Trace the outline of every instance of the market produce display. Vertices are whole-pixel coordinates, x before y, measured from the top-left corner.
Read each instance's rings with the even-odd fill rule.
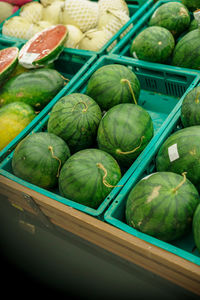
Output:
[[[62,139],[55,135],[51,133],[43,132],[38,132],[30,135],[23,139],[17,146],[14,152],[12,163],[12,168],[15,175],[32,183],[44,188],[50,188],[54,187],[57,183],[58,178],[60,173],[60,169],[66,160],[70,155],[70,151],[68,146]]]
[[[78,93],[73,93],[60,99],[54,106],[51,112],[48,122],[47,128],[48,132],[54,133],[62,138],[66,141],[69,146],[71,151],[73,152],[93,146],[95,144],[96,138],[97,129],[102,116],[101,110],[98,104],[90,97],[86,95]]]
[[[12,72],[15,68],[18,62],[18,58],[19,50],[17,47],[9,47],[11,48],[6,48],[0,51],[0,87]]]
[[[188,233],[191,229],[193,216],[196,208],[200,201],[198,192],[193,184],[186,178],[187,174],[186,172],[181,175],[171,172],[155,172],[139,181],[131,191],[127,199],[126,206],[126,222],[131,226],[145,233],[162,240],[170,242],[179,238]]]
[[[181,108],[181,121],[183,126],[186,127],[197,125],[200,125],[200,87],[198,86],[193,89],[184,97]]]
[[[200,192],[200,126],[191,126],[182,129],[173,133],[173,134],[169,136],[160,148],[156,158],[156,167],[158,171],[167,171],[174,172],[180,174],[187,171],[187,177],[196,187]]]
[[[37,33],[53,25],[62,24],[66,27],[69,33],[69,39],[66,39],[65,43],[65,47],[89,50],[94,51],[99,51],[117,32],[122,27],[130,20],[128,6],[124,0],[101,0],[97,1],[81,0],[66,0],[42,1],[36,2],[34,1],[23,5],[18,16],[14,16],[4,22],[2,30],[3,35],[7,36],[11,36],[24,39],[29,39]],[[131,23],[126,30],[120,37],[121,38],[134,26]],[[109,51],[115,44],[115,43],[110,46]]]
[[[101,204],[112,189],[112,188],[116,186],[121,177],[121,171],[119,166],[115,159],[109,154],[101,150],[92,148],[79,151],[72,155],[65,163],[61,170],[59,178],[59,190],[62,195],[67,198],[79,203],[93,208],[97,208]]]
[[[134,72],[127,67],[122,65],[113,64],[111,65],[107,65],[102,67],[95,71],[89,80],[87,86],[86,94],[93,98],[99,105],[102,110],[107,110],[112,107],[118,104],[123,103],[135,103],[136,105],[140,94],[140,83],[137,77]]]

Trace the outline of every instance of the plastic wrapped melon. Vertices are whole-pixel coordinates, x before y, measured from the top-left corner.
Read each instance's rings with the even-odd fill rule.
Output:
[[[109,41],[112,36],[110,32],[106,30],[101,30],[94,29],[87,31],[83,36],[83,37],[78,44],[77,47],[80,49],[88,50],[93,51],[98,51]]]
[[[40,0],[40,1],[44,8],[45,7],[46,7],[56,1],[59,1],[57,0]],[[58,0],[63,2],[66,0]]]
[[[38,2],[34,2],[36,1],[28,3],[24,5],[23,5],[20,11],[20,16],[27,18],[30,23],[35,22],[37,22],[41,20],[42,19],[43,9],[43,5]]]
[[[18,8],[17,6],[13,6],[12,4],[5,2],[0,1],[0,23],[1,23],[15,12]]]
[[[61,22],[66,25],[68,24],[77,26],[82,32],[85,32],[91,29],[96,27],[98,19],[98,4],[99,3],[86,0],[65,0],[65,5],[61,14]]]
[[[43,20],[48,22],[52,24],[53,25],[59,24],[62,22],[60,21],[61,11],[62,7],[63,9],[64,3],[63,1],[56,1],[54,2],[48,6],[43,8]]]
[[[114,8],[120,11],[125,12],[129,17],[129,10],[127,5],[125,1],[123,0],[99,0],[98,3],[99,9],[99,13],[101,14],[107,10],[108,9],[112,9]]]
[[[73,25],[64,25],[66,26],[68,30],[68,34],[67,39],[64,46],[70,48],[76,48],[79,41],[82,39],[83,35],[83,34],[79,28]]]

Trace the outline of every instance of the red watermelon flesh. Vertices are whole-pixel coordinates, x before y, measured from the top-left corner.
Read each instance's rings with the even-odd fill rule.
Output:
[[[16,47],[10,47],[8,48],[2,49],[0,52],[0,83],[1,85],[6,78],[7,80],[7,78],[14,69],[18,61],[18,59],[19,49]]]
[[[66,39],[67,35],[67,30],[66,26],[59,24],[58,25],[54,25],[36,34],[24,45],[20,51],[19,56],[19,63],[23,66],[27,68],[33,68],[43,66],[52,62],[57,59],[64,47],[64,43]]]

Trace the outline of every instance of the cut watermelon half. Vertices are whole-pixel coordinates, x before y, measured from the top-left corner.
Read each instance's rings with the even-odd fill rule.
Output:
[[[54,25],[43,30],[33,36],[22,48],[19,53],[19,64],[26,68],[30,69],[35,68],[42,67],[52,62],[57,59],[64,48],[64,44],[66,40],[68,32],[66,26],[60,24]]]
[[[19,49],[16,47],[11,47],[7,48],[0,50],[0,87],[2,84],[8,77],[14,69],[17,64],[18,60]]]

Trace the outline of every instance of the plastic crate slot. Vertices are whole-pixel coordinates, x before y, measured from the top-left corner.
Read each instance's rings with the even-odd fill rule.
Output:
[[[145,80],[146,84],[149,89],[157,90],[157,83],[155,79],[147,78],[145,78]]]

